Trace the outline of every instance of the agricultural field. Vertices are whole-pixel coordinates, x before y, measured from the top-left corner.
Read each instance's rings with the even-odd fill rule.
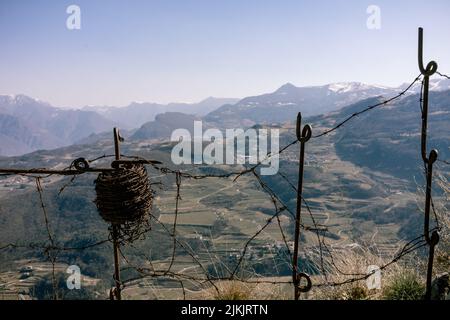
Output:
[[[204,277],[206,272],[213,276],[229,276],[246,248],[238,273],[248,279],[290,279],[290,253],[293,247],[294,220],[298,166],[298,146],[293,146],[280,156],[280,175],[262,177],[262,181],[273,190],[285,207],[276,219],[274,203],[251,173],[239,177],[194,179],[181,177],[179,204],[176,212],[177,187],[173,175],[163,173],[148,166],[149,179],[154,191],[152,229],[143,239],[123,248],[123,260],[124,296],[131,299],[170,299],[215,297],[208,282],[199,285],[198,281],[184,281],[184,292],[177,277],[147,277],[132,270],[136,267],[162,271],[170,268],[171,272],[193,278]],[[302,224],[308,228],[324,228],[319,245],[316,231],[301,230],[300,256],[305,270],[313,274],[319,273],[320,254],[329,255],[321,245],[334,252],[368,247],[384,259],[390,259],[420,226],[410,223],[420,217],[420,193],[411,181],[388,173],[367,168],[341,158],[336,149],[336,137],[332,136],[307,145],[305,165],[304,196],[307,206],[303,204]],[[43,198],[51,223],[51,229],[59,243],[73,245],[90,243],[108,238],[108,225],[99,218],[94,202],[95,196],[93,181],[97,175],[89,173],[74,179],[58,177],[42,178]],[[1,234],[2,242],[27,242],[20,235],[27,233],[29,241],[42,244],[47,241],[34,178],[21,176],[5,176],[0,180],[0,194],[3,225],[10,226]],[[0,166],[64,168],[79,156],[94,159],[99,156],[113,154],[110,140],[102,140],[94,144],[73,146],[53,151],[42,151],[16,158],[0,160]],[[58,262],[62,265],[79,264],[96,282],[94,291],[107,295],[112,273],[112,247],[107,243],[99,247],[61,255]],[[171,144],[141,141],[137,142],[130,141],[122,144],[122,153],[170,163]],[[11,250],[1,253],[2,281],[6,283],[17,283],[17,273],[7,271],[30,255],[42,263],[48,263],[40,250]],[[197,176],[211,171],[211,167],[187,166],[179,168],[186,172]],[[284,125],[280,145],[292,141],[292,126]],[[242,166],[221,165],[216,168],[220,173],[242,170]],[[108,167],[112,158],[106,156],[91,164],[97,167]],[[293,289],[290,285],[279,285],[277,296],[284,297]],[[20,293],[21,287],[14,285],[12,289]],[[319,121],[315,130],[324,130]],[[440,205],[440,197],[435,197],[436,206]],[[17,209],[16,202],[27,204]],[[180,242],[174,244],[173,233]],[[61,266],[56,269],[61,274]]]

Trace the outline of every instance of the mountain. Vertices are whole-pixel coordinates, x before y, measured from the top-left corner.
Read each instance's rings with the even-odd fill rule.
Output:
[[[162,139],[169,140],[173,131],[177,129],[187,129],[193,137],[194,121],[201,120],[199,117],[192,115],[185,114],[178,112],[165,112],[167,113],[159,114],[156,116],[154,121],[151,121],[144,124],[131,136],[131,139],[137,140],[154,139]]]
[[[305,159],[303,195],[311,212],[304,215],[302,221],[306,227],[317,223],[328,227],[321,241],[337,252],[350,248],[367,247],[376,248],[377,255],[389,261],[407,241],[423,233],[423,196],[417,185],[423,186],[422,169],[419,153],[420,143],[420,120],[419,95],[405,96],[391,104],[360,115],[332,134],[308,141]],[[241,253],[248,241],[274,213],[272,198],[266,193],[251,173],[235,179],[181,179],[179,199],[175,176],[147,166],[149,177],[155,192],[152,213],[156,218],[151,230],[125,254],[138,265],[147,265],[150,258],[153,265],[166,265],[172,256],[173,236],[163,225],[171,225],[177,218],[178,239],[193,251],[202,265],[212,266],[211,251],[214,251],[216,261],[229,261],[231,255]],[[0,176],[1,201],[0,214],[3,228],[0,234],[0,243],[45,244],[48,240],[41,204],[43,198],[50,227],[58,245],[66,247],[87,246],[108,238],[108,225],[100,218],[95,205],[95,190],[93,182],[98,174],[88,173],[76,177],[42,178],[43,195],[37,192],[35,178],[27,176]],[[84,145],[77,145],[51,150],[38,151],[18,157],[0,158],[0,167],[46,168],[64,168],[80,156],[90,159],[115,152],[110,132],[109,139]],[[294,219],[285,211],[278,216],[285,234],[281,235],[275,221],[248,247],[254,254],[246,260],[250,270],[275,278],[283,275],[279,267],[290,263],[289,258],[282,260],[279,256],[288,256],[285,252],[274,255],[268,248],[274,248],[285,236],[289,242],[294,236]],[[83,250],[61,250],[57,262],[78,265],[88,275],[102,280],[97,288],[100,293],[111,283],[112,265],[111,246],[102,245]],[[121,153],[162,161],[164,167],[194,174],[207,174],[219,169],[221,173],[241,171],[240,165],[227,165],[212,167],[208,165],[174,165],[171,159],[171,144],[153,142],[150,148],[143,147],[142,142],[127,138],[121,145]],[[449,159],[450,90],[430,94],[429,135],[429,149],[438,147],[441,159]],[[295,212],[297,194],[290,185],[297,185],[299,144],[285,150],[280,157],[280,171],[288,181],[277,175],[262,177],[263,181],[291,211]],[[41,248],[32,249],[6,248],[0,258],[4,278],[11,284],[24,285],[33,281],[22,282],[12,268],[24,261],[42,261],[47,258]],[[143,126],[135,132],[147,137],[167,134],[174,128],[187,127],[198,117],[183,114],[168,113],[157,116],[155,121]],[[311,117],[304,122],[312,124],[314,134],[330,128],[351,114],[379,101],[380,97],[372,97],[322,116]],[[153,280],[149,277],[128,287],[127,297],[132,298],[133,291],[142,299],[143,293],[137,290],[153,285],[173,292],[173,282]],[[295,127],[287,123],[280,131],[280,145],[284,146],[295,139]],[[178,250],[174,266],[180,270],[190,266],[191,251]],[[305,252],[318,247],[315,232],[303,232],[302,242]],[[434,185],[433,200],[438,210],[448,204],[448,199],[440,195],[436,181]],[[3,115],[3,121],[11,130],[22,127],[12,116]],[[441,175],[448,177],[450,168],[440,164],[435,170],[436,180]],[[93,167],[110,167],[111,158],[92,163]],[[134,278],[134,274],[124,272],[124,279]],[[199,268],[192,268],[190,272],[195,277]],[[273,268],[268,264],[275,260]]]
[[[405,97],[389,106],[376,109],[369,113],[363,114],[337,132],[335,137],[337,154],[343,159],[350,161],[359,166],[363,166],[375,171],[379,171],[403,178],[411,178],[415,175],[420,176],[420,171],[423,166],[422,159],[420,155],[421,125],[421,113],[419,103],[419,94]],[[428,134],[427,153],[434,149],[439,150],[439,159],[450,159],[450,137],[449,133],[450,123],[450,90],[433,92],[429,98]],[[368,101],[363,101],[348,107],[344,108],[337,113],[328,117],[324,123],[331,123],[339,121],[363,107],[382,100],[375,98]]]
[[[40,149],[50,149],[73,144],[76,141],[88,136],[93,133],[98,133],[110,129],[114,124],[113,122],[92,111],[70,110],[58,109],[45,102],[23,95],[0,95],[0,155],[4,155],[9,156],[22,154],[34,151]]]
[[[297,87],[290,83],[285,84],[275,91],[276,92],[245,98],[233,105],[230,104],[223,106],[204,117],[207,121],[238,125],[252,125],[256,123],[266,123],[290,121],[296,117],[297,112],[301,111],[306,116],[316,115],[339,109],[344,106],[368,97],[380,95],[390,95],[396,92],[396,89],[378,86],[372,86],[355,82],[348,83],[338,83],[320,86]]]
[[[144,102],[133,102],[129,105],[125,107],[99,106],[88,106],[83,108],[83,110],[94,111],[108,119],[119,124],[123,128],[131,129],[138,128],[146,122],[154,120],[156,115],[167,112],[179,112],[199,116],[205,115],[215,110],[224,104],[235,103],[240,99],[226,98],[221,98],[209,97],[197,103],[178,103],[160,104]]]
[[[24,154],[34,149],[38,149],[42,147],[41,141],[28,127],[24,122],[13,116],[6,114],[0,114],[0,137],[1,141],[0,148],[0,155],[13,155]],[[48,144],[52,143],[50,135],[45,137]]]
[[[205,116],[205,121],[214,122],[223,126],[235,127],[239,125],[244,126],[250,126],[256,123],[268,123],[292,121],[300,110],[304,116],[309,116],[327,113],[367,98],[379,96],[389,97],[398,93],[409,85],[406,84],[396,88],[364,84],[359,82],[342,82],[319,86],[297,87],[290,83],[285,84],[275,91],[276,92],[245,98],[233,105],[229,104],[225,105]],[[450,89],[450,80],[433,79],[430,86],[432,90],[441,90]],[[420,83],[413,88],[412,93],[417,93],[420,88]]]
[[[61,109],[53,106],[46,102],[23,95],[0,95],[0,155],[5,156],[19,155],[42,149],[52,149],[77,143],[91,143],[108,136],[113,126],[118,126],[124,129],[133,129],[138,128],[147,122],[155,120],[156,115],[171,111],[172,117],[177,118],[176,113],[182,112],[193,115],[204,115],[226,103],[234,103],[238,99],[216,98],[211,97],[196,103],[191,104],[183,103],[172,103],[165,105],[134,102],[125,108],[113,107],[86,107],[80,110]],[[143,127],[136,136],[160,137],[167,138],[167,126],[173,129],[178,122],[171,124],[164,115],[159,118],[162,122],[157,128],[149,133],[148,126]],[[194,119],[199,119],[195,116],[190,117]]]
[[[91,106],[78,110],[61,109],[39,100],[23,95],[0,95],[0,155],[6,156],[23,154],[40,149],[50,149],[77,143],[91,143],[102,138],[102,132],[108,132],[104,137],[108,137],[112,127],[116,125],[123,129],[138,129],[129,131],[129,135],[136,139],[165,139],[170,137],[169,131],[182,127],[181,123],[191,129],[193,120],[202,117],[203,123],[220,128],[250,127],[257,123],[268,124],[292,121],[300,110],[306,116],[318,115],[337,110],[343,107],[371,97],[391,97],[406,88],[408,84],[393,88],[365,84],[357,82],[343,82],[319,86],[298,87],[288,83],[271,93],[245,98],[241,100],[216,98],[211,97],[197,103],[171,103],[166,105],[151,103],[134,102],[126,107]],[[430,82],[431,91],[439,91],[450,89],[450,79],[432,78]],[[418,93],[420,89],[420,82],[411,89],[410,94]],[[166,116],[155,117],[167,112]]]
[[[449,90],[450,88],[450,79],[440,78],[432,78],[431,80],[430,78],[430,83],[429,90],[432,91],[442,91]],[[411,88],[410,92],[413,93],[420,93],[421,86],[419,82]],[[402,90],[406,89],[409,85],[410,84],[406,83],[400,86],[399,89]]]

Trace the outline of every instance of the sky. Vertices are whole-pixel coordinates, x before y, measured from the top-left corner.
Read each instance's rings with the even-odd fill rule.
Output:
[[[287,82],[299,86],[322,85],[334,82],[354,81],[391,86],[409,82],[419,73],[417,63],[417,27],[424,27],[424,47],[425,63],[432,59],[437,61],[441,72],[450,73],[450,0],[410,0],[384,1],[378,0],[316,1],[286,0],[130,0],[126,1],[102,0],[0,0],[0,94],[25,94],[48,102],[59,107],[81,107],[87,105],[102,105],[125,106],[132,101],[165,102],[195,102],[210,96],[240,98],[274,91]],[[65,10],[72,4],[79,6],[81,14],[81,29],[67,29],[66,22],[70,15]],[[369,4],[380,8],[380,29],[369,29],[367,26]]]

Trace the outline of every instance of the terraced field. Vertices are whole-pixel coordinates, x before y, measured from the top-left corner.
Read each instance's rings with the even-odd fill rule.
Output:
[[[304,195],[312,214],[303,206],[302,224],[313,227],[314,222],[329,229],[323,238],[330,249],[339,251],[360,246],[371,247],[382,257],[390,258],[406,240],[404,226],[420,216],[420,199],[409,181],[343,160],[337,155],[335,138],[331,136],[308,144],[305,170]],[[195,246],[194,255],[210,273],[219,273],[230,269],[237,262],[247,241],[254,236],[274,213],[273,203],[251,174],[242,176],[234,182],[233,178],[182,179],[178,212],[175,217],[176,184],[172,178],[149,168],[151,183],[161,182],[163,186],[155,185],[154,213],[169,231],[173,231],[173,225],[176,217],[176,235],[189,246]],[[107,226],[99,219],[92,201],[95,195],[92,183],[96,175],[90,175],[67,187],[64,193],[67,201],[77,196],[88,199],[78,208],[76,199],[66,204],[60,201],[49,206],[50,216],[57,219],[57,223],[51,226],[67,241],[73,238],[71,232],[98,236],[107,234]],[[22,177],[1,177],[0,196],[2,200],[2,223],[15,230],[32,215],[36,222],[30,225],[30,238],[46,239],[42,224],[38,229],[41,214],[35,194],[34,178]],[[261,276],[260,270],[256,271],[255,266],[272,266],[271,274],[262,275],[264,279],[273,278],[284,279],[286,271],[280,271],[279,256],[290,262],[278,223],[275,219],[249,243],[243,265],[249,267],[254,276]],[[71,160],[81,156],[91,158],[112,153],[111,143],[103,141],[95,145],[69,147],[54,151],[43,151],[13,159],[0,159],[0,166],[46,167],[61,168],[67,167]],[[154,223],[154,229],[142,243],[135,243],[136,248],[124,248],[124,252],[141,266],[163,271],[171,265],[173,240]],[[127,298],[140,299],[184,298],[179,280],[166,278],[148,278],[128,282],[123,293]],[[170,163],[170,144],[160,144],[125,142],[122,149],[124,154],[135,155]],[[262,177],[291,211],[295,212],[296,192],[280,175]],[[203,275],[203,271],[183,248],[177,245],[172,271],[192,276]],[[293,184],[297,185],[298,148],[294,147],[281,156],[280,170]],[[317,261],[318,245],[316,232],[303,231],[300,249],[302,258]],[[17,283],[17,274],[6,270],[20,261],[2,254],[0,284]],[[67,179],[50,177],[43,180],[45,199],[51,202]],[[188,299],[211,296],[210,287],[187,281],[184,293]],[[288,246],[292,249],[294,219],[287,210],[280,214],[280,224],[284,231]],[[24,198],[31,199],[29,209],[14,210],[11,206]],[[102,251],[102,259],[108,262],[107,273],[111,271],[110,251],[107,246]],[[283,139],[290,142],[293,137],[291,128],[285,128]],[[110,158],[95,162],[95,166],[108,166]],[[283,295],[291,290],[290,286],[281,286],[279,294]],[[236,166],[221,166],[224,171],[239,170]],[[183,167],[195,173],[202,173],[202,168]],[[1,240],[5,243],[13,234],[6,232]],[[94,255],[89,263],[96,264],[99,257]],[[14,284],[13,290],[20,291],[21,287]],[[69,209],[75,212],[69,214],[63,210]],[[438,206],[440,199],[437,195],[435,201]],[[110,273],[101,280],[110,279]],[[418,230],[408,230],[412,235]],[[9,196],[14,190],[14,198]]]

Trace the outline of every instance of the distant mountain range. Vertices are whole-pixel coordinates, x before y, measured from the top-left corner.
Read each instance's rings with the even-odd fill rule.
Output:
[[[406,84],[396,88],[371,85],[355,82],[347,82],[320,86],[298,87],[288,83],[271,93],[240,99],[208,98],[198,103],[173,103],[165,105],[143,102],[134,102],[126,107],[89,106],[79,110],[73,110],[57,108],[45,102],[22,95],[0,95],[0,156],[20,155],[41,149],[51,149],[69,145],[79,142],[86,143],[93,142],[102,137],[114,126],[129,130],[127,135],[134,139],[168,139],[173,130],[179,128],[191,129],[194,120],[202,119],[206,127],[211,126],[222,128],[248,127],[258,123],[265,124],[286,122],[295,119],[297,112],[301,111],[306,116],[319,115],[334,111],[368,98],[381,96],[388,97],[393,96],[405,88]],[[435,91],[450,90],[450,80],[432,79],[430,87]],[[416,93],[421,89],[419,83],[409,92]]]
[[[226,104],[204,116],[202,119],[204,126],[223,128],[249,127],[256,124],[279,123],[291,121],[296,118],[297,113],[301,111],[304,116],[319,115],[338,110],[346,106],[371,97],[391,97],[405,89],[410,84],[405,84],[395,88],[365,84],[357,82],[345,82],[343,83],[335,83],[322,86],[297,87],[290,83],[285,84],[272,93],[245,98],[234,104]],[[136,139],[168,139],[173,129],[182,128],[192,130],[194,120],[200,119],[180,113],[168,113],[154,121],[145,123],[131,138]],[[432,79],[431,84],[431,89],[437,91],[450,89],[450,80]],[[410,94],[418,93],[420,89],[419,84],[411,89]]]
[[[220,98],[210,97],[197,103],[170,103],[165,105],[145,102],[133,102],[129,105],[125,107],[91,106],[84,107],[83,110],[94,111],[106,118],[114,122],[119,123],[121,127],[128,129],[138,128],[146,122],[154,120],[156,115],[167,112],[178,112],[198,116],[203,116],[226,104],[233,104],[239,101],[239,99],[229,98]]]
[[[20,155],[40,149],[50,149],[73,144],[76,141],[93,133],[98,133],[110,129],[114,123],[95,112],[78,110],[67,110],[56,108],[47,103],[23,95],[7,96],[0,96],[0,155]]]
[[[78,142],[92,142],[103,136],[101,133],[111,130],[114,126],[127,129],[134,129],[149,121],[153,121],[156,115],[164,112],[181,110],[186,113],[203,115],[225,103],[234,103],[239,99],[208,98],[198,103],[191,104],[179,103],[173,103],[166,105],[147,103],[139,103],[135,102],[126,107],[86,107],[82,109],[64,109],[55,107],[46,102],[23,95],[0,95],[0,156],[11,156],[24,154],[41,149],[51,149],[71,145]]]
[[[337,83],[321,86],[297,87],[289,83],[284,85],[274,92],[257,96],[245,98],[233,105],[225,105],[207,115],[204,119],[222,126],[249,126],[259,123],[275,123],[289,121],[295,118],[297,113],[301,111],[305,116],[309,116],[323,114],[333,111],[367,98],[378,96],[390,97],[398,93],[406,88],[409,84],[405,84],[395,88],[365,84],[357,82],[347,82],[345,83]],[[440,79],[432,79],[430,83],[431,90],[438,91],[450,89],[450,80]],[[411,89],[411,93],[417,93],[420,89],[420,83]]]

